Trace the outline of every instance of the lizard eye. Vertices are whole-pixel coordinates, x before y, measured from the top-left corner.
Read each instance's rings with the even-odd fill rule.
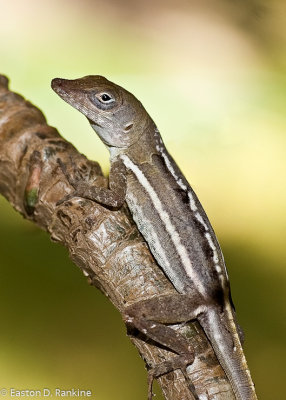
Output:
[[[103,92],[105,93],[101,93],[97,95],[97,98],[103,103],[107,104],[111,103],[115,101],[115,99],[109,95],[110,94]]]
[[[92,103],[99,109],[105,111],[105,110],[109,110],[115,107],[116,105],[116,100],[115,96],[107,92],[101,92],[95,93],[97,92],[92,92],[88,95]]]

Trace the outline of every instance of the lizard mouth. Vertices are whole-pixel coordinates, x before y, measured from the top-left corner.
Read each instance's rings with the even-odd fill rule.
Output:
[[[89,111],[84,103],[84,97],[82,97],[80,91],[76,85],[73,80],[64,79],[60,78],[54,78],[51,83],[52,88],[63,100],[82,113],[88,118],[89,116]]]
[[[88,121],[89,121],[90,125],[94,125],[98,127],[101,127],[102,129],[103,126],[93,120],[91,120],[91,119],[87,117]]]

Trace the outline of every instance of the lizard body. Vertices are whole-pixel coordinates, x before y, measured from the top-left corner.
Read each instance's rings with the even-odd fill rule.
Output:
[[[210,223],[196,195],[165,147],[155,124],[142,105],[131,93],[100,76],[90,76],[75,80],[53,79],[52,88],[66,101],[85,115],[94,129],[109,149],[111,165],[109,184],[109,189],[93,187],[83,182],[71,182],[76,189],[72,196],[76,195],[89,198],[110,207],[120,207],[125,200],[140,231],[147,242],[154,257],[179,294],[176,296],[159,299],[152,299],[130,307],[126,315],[126,322],[131,323],[153,339],[185,357],[179,367],[193,361],[192,357],[185,356],[191,351],[169,327],[163,327],[163,323],[174,323],[197,319],[203,328],[213,347],[218,359],[230,381],[237,400],[253,400],[257,399],[241,344],[230,295],[229,282],[222,252]],[[156,376],[168,370],[160,367]],[[151,323],[144,317],[149,313]]]

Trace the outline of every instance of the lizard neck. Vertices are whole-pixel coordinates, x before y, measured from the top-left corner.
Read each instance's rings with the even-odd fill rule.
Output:
[[[146,124],[143,132],[136,142],[127,148],[121,148],[111,147],[109,148],[111,161],[122,155],[127,155],[132,161],[138,165],[143,163],[150,162],[154,154],[160,154],[163,148],[165,148],[158,130],[154,122],[150,119]]]

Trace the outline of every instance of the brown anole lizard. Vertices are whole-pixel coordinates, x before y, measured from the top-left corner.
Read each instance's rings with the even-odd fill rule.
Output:
[[[166,362],[155,366],[151,372],[151,382],[153,378],[180,367],[186,377],[185,368],[194,361],[194,354],[187,340],[173,329],[167,325],[196,319],[202,327],[212,345],[217,357],[229,380],[237,400],[252,400],[257,399],[254,387],[242,348],[230,294],[229,281],[222,253],[213,229],[197,197],[184,176],[166,149],[155,124],[140,102],[129,92],[101,76],[88,76],[80,79],[70,80],[56,78],[52,82],[52,87],[60,97],[87,117],[91,126],[109,149],[111,166],[109,178],[109,189],[96,187],[76,178],[67,176],[75,191],[63,200],[76,196],[92,199],[108,207],[118,208],[126,201],[139,230],[145,239],[155,259],[177,291],[175,295],[161,296],[138,302],[126,309],[125,322],[141,331],[148,337],[178,354],[172,363]]]

